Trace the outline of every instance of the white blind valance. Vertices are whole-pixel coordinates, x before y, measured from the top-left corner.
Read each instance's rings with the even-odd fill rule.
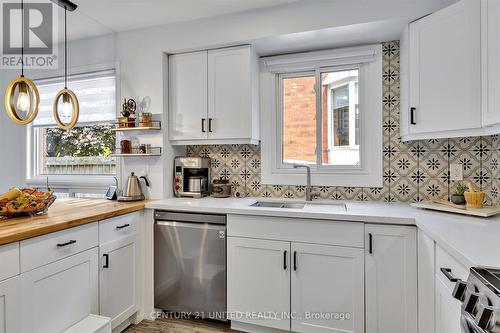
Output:
[[[78,98],[80,106],[80,115],[77,126],[93,123],[106,122],[114,122],[116,118],[116,75],[114,70],[108,70],[97,72],[70,76],[68,80],[68,88],[74,91]],[[53,114],[53,102],[57,92],[64,87],[64,77],[56,77],[58,78],[42,79],[35,81],[40,93],[40,102],[39,113],[37,117],[33,122],[33,126],[42,127],[47,127],[56,126]]]
[[[367,63],[375,61],[382,48],[380,44],[371,45],[338,49],[318,51],[298,53],[266,57],[261,58],[261,63],[264,70],[269,72],[278,73],[309,70],[320,67],[340,66],[345,65],[351,65]]]

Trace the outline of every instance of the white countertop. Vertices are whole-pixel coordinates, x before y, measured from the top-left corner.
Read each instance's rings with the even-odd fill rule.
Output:
[[[415,225],[423,231],[464,265],[468,267],[475,266],[500,267],[500,217],[484,218],[473,217],[413,208],[409,204],[399,203],[368,202],[348,201],[325,201],[330,205],[320,206],[313,206],[303,209],[250,207],[257,201],[282,201],[278,199],[246,198],[242,199],[228,198],[224,199],[210,198],[197,199],[183,198],[172,198],[149,202],[145,208],[188,212],[253,215],[305,218],[372,223],[408,225]]]

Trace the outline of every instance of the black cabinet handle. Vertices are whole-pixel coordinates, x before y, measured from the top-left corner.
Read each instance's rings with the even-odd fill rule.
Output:
[[[103,266],[103,268],[109,268],[109,255],[107,254],[103,254],[104,259],[105,257],[105,262]]]
[[[284,259],[283,257],[284,261],[283,268],[285,270],[287,270],[288,266],[287,268],[287,250],[285,250],[284,253]]]
[[[297,251],[294,251],[293,258],[294,256],[294,261],[293,265],[294,267],[294,271],[297,271]]]
[[[373,237],[372,233],[367,234],[369,235],[369,254],[372,254],[373,252]]]
[[[206,120],[205,118],[202,118],[201,121],[202,132],[204,133],[206,132],[205,128],[205,124]]]
[[[208,130],[211,134],[213,132],[212,129],[212,125],[213,119],[211,118],[209,118],[208,126]]]
[[[73,244],[77,242],[76,240],[71,240],[65,243],[61,243],[57,244],[57,247],[63,247]]]
[[[410,121],[411,125],[416,125],[415,115],[416,109],[415,107],[411,107],[410,110]]]
[[[461,280],[457,278],[456,278],[451,274],[452,270],[449,268],[440,268],[440,270],[450,282],[457,282]]]
[[[117,226],[116,225],[116,229],[118,229],[119,230],[130,226],[130,224],[123,224],[125,225]]]

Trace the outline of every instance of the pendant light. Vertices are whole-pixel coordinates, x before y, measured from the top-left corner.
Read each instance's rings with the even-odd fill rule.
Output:
[[[77,96],[72,90],[68,89],[68,74],[67,55],[68,51],[67,42],[67,10],[73,11],[78,7],[74,4],[65,0],[51,0],[64,9],[64,33],[65,37],[64,44],[65,70],[64,79],[65,84],[64,88],[57,93],[54,99],[53,110],[55,120],[58,127],[65,130],[69,130],[73,128],[78,121],[79,115],[79,102]],[[59,114],[59,101],[62,99],[61,113],[64,118],[72,117],[69,123],[63,123]]]
[[[4,100],[5,108],[9,118],[17,124],[24,125],[31,123],[37,116],[39,109],[40,98],[38,90],[33,81],[24,76],[24,46],[25,42],[24,33],[24,18],[25,14],[24,7],[24,0],[21,0],[21,36],[22,40],[21,53],[21,76],[11,81],[7,88]],[[25,117],[21,117],[18,113],[20,111],[27,114]],[[16,91],[17,93],[17,101],[16,98]]]

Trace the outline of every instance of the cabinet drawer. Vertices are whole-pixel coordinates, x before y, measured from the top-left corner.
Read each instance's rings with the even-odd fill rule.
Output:
[[[9,244],[0,246],[0,268],[1,266],[0,275],[0,281],[19,274],[20,270],[19,263],[19,242]]]
[[[227,228],[229,236],[291,241],[299,242],[364,248],[364,224],[356,222],[344,222],[328,220],[303,219],[299,218],[289,218],[258,216],[232,215],[228,215]]]
[[[93,223],[57,232],[22,241],[20,244],[20,252],[21,272],[25,272],[83,251],[98,246],[98,223]]]
[[[450,292],[454,289],[455,282],[450,281],[450,279],[444,275],[441,269],[448,269],[451,276],[458,279],[467,280],[469,273],[469,269],[460,263],[443,249],[438,245],[436,247],[436,264],[435,271],[436,277],[440,279]]]
[[[112,218],[105,220],[99,222],[99,244],[103,244],[137,233],[139,226],[139,222],[141,218],[141,213],[132,213]]]

